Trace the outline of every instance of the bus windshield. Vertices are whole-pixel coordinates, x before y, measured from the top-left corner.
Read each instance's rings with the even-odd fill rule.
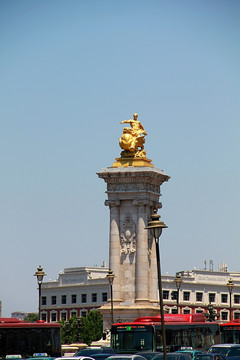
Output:
[[[233,323],[221,324],[220,323],[221,333],[221,343],[233,343],[240,344],[240,322],[235,322],[237,323],[231,322]]]
[[[144,325],[124,325],[122,326],[113,326],[112,331],[111,341],[111,345],[117,353],[127,353],[131,352],[134,353],[140,351],[152,350],[153,346],[153,330],[152,326]]]

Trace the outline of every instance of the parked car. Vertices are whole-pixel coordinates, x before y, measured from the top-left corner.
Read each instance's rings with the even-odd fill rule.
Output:
[[[226,358],[223,354],[213,353],[208,353],[204,354],[199,354],[194,357],[194,360],[226,360]]]
[[[70,356],[68,357],[59,357],[54,360],[95,360],[91,357],[85,356]]]
[[[51,357],[46,353],[34,353],[32,357],[26,359],[29,360],[54,360],[55,358],[56,357]]]
[[[112,355],[108,353],[98,353],[96,354],[91,354],[91,357],[95,360],[104,360],[108,358],[108,357]]]
[[[223,355],[226,356],[227,359],[232,360],[240,360],[240,344],[215,344],[217,345],[213,345],[209,348],[208,353],[218,353]]]
[[[134,355],[139,355],[143,356],[146,360],[152,360],[152,358],[156,355],[160,355],[163,353],[159,352],[145,351],[141,351],[139,352],[138,352]]]
[[[195,356],[198,355],[205,354],[201,351],[192,349],[193,348],[183,348],[175,352],[178,352],[186,354],[190,356],[195,359]]]
[[[127,354],[119,355],[121,354],[117,355],[119,354],[115,355],[112,355],[107,358],[107,360],[146,360],[146,358],[140,355],[134,354],[135,355],[131,354]]]
[[[109,354],[110,357],[111,353],[113,356],[115,353],[115,352],[112,348],[103,346],[99,347],[89,347],[82,349],[78,351],[74,354],[74,357],[81,356],[90,356],[90,357],[94,354]]]
[[[192,357],[190,355],[186,354],[183,352],[171,352],[167,353],[167,360],[192,360]],[[152,358],[152,360],[164,360],[164,354],[162,353],[158,355],[157,355]]]

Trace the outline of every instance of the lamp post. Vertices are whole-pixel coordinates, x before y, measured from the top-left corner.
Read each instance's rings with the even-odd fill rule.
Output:
[[[180,274],[178,273],[177,272],[175,280],[177,291],[177,315],[179,312],[179,296],[180,288],[182,283],[182,279]]]
[[[39,267],[38,266],[37,270],[34,275],[35,276],[37,277],[38,286],[39,294],[39,321],[40,319],[41,303],[41,288],[43,277],[46,275],[41,266],[40,264]]]
[[[227,284],[227,286],[229,291],[230,301],[229,299],[230,311],[230,322],[232,319],[232,292],[234,285],[234,284],[231,278],[230,278]]]
[[[109,271],[107,275],[108,281],[109,279],[110,291],[111,307],[111,322],[113,325],[113,292],[112,287],[113,289],[113,283],[115,275],[114,275],[112,270],[110,268]]]
[[[152,236],[153,236],[155,240],[156,250],[157,268],[158,278],[159,300],[160,310],[161,320],[162,336],[163,348],[164,360],[167,360],[166,341],[165,323],[164,319],[163,298],[162,287],[161,272],[160,261],[159,242],[159,238],[162,232],[162,229],[168,227],[163,223],[165,222],[160,221],[160,216],[158,215],[156,210],[154,210],[154,214],[151,217],[151,221],[148,222],[148,226],[144,229],[149,229]]]

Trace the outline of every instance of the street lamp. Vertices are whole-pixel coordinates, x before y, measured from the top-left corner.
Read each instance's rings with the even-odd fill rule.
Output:
[[[110,268],[109,271],[107,275],[108,281],[109,279],[110,291],[111,307],[111,322],[113,325],[113,292],[112,287],[113,289],[113,283],[115,275],[114,275],[112,270]]]
[[[230,322],[232,319],[232,292],[234,285],[234,284],[231,278],[230,278],[227,284],[227,286],[229,291],[230,301],[229,299],[230,309]]]
[[[179,312],[179,296],[180,288],[182,283],[182,279],[180,274],[178,273],[177,272],[175,280],[177,291],[177,315]]]
[[[156,250],[157,267],[158,279],[159,298],[160,312],[161,318],[162,336],[163,346],[164,360],[167,360],[166,341],[165,323],[164,320],[163,298],[162,287],[161,272],[160,261],[159,242],[159,238],[162,232],[162,229],[168,227],[163,223],[165,222],[159,221],[160,217],[157,213],[157,210],[154,210],[154,214],[151,217],[151,221],[148,222],[148,226],[144,229],[149,229],[151,234],[155,240]]]
[[[43,277],[46,275],[41,266],[40,264],[39,267],[38,266],[37,270],[34,275],[35,276],[37,277],[38,286],[39,294],[39,321],[40,319],[41,303],[41,288]]]

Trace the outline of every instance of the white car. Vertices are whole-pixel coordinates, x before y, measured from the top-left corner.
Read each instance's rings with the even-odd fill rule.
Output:
[[[59,357],[54,360],[95,360],[91,357],[85,356],[69,356],[71,357],[67,356],[69,357]]]

